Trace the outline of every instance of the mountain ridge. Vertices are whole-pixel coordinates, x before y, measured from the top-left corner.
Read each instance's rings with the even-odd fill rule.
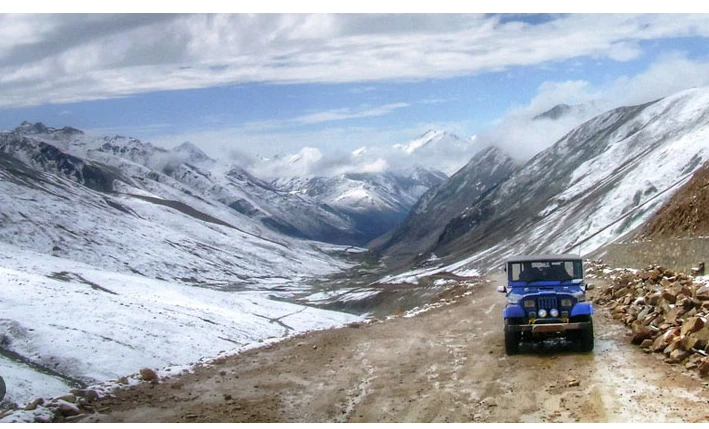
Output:
[[[679,177],[693,174],[709,157],[709,88],[698,88],[680,92],[661,99],[635,106],[620,107],[596,116],[570,131],[553,145],[519,167],[493,190],[449,221],[436,243],[423,252],[437,256],[439,265],[453,264],[460,269],[474,268],[486,270],[513,254],[574,252],[589,253],[642,225],[673,193]]]

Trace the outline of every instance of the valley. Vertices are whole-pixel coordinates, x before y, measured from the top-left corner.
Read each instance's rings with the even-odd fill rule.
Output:
[[[616,246],[659,248],[648,230],[666,240],[691,238],[703,230],[704,180],[701,175],[709,153],[709,88],[696,88],[649,103],[610,110],[582,124],[529,160],[518,159],[498,147],[433,131],[390,150],[433,157],[445,144],[470,153],[469,162],[449,176],[429,164],[362,172],[346,170],[362,165],[367,150],[356,150],[327,177],[314,175],[306,161],[321,158],[305,150],[296,156],[266,160],[250,170],[226,160],[214,160],[188,142],[170,150],[123,136],[90,136],[72,127],[54,128],[27,122],[0,135],[0,279],[6,287],[0,297],[0,373],[9,385],[0,421],[142,421],[347,422],[703,421],[701,380],[672,366],[662,366],[663,377],[647,370],[657,358],[627,344],[626,329],[599,308],[596,352],[581,355],[559,344],[512,358],[504,355],[500,315],[505,297],[494,292],[501,261],[513,254],[577,252],[587,258],[602,259]],[[659,393],[668,390],[687,399],[688,414],[683,415]],[[560,108],[533,121],[555,121],[570,109]],[[670,260],[663,254],[657,259],[637,258],[634,266]],[[263,169],[283,172],[283,177],[258,177]],[[688,258],[675,269],[689,271]]]
[[[338,329],[302,334],[268,346],[226,357],[179,374],[114,392],[111,396],[91,403],[81,422],[475,422],[513,423],[536,422],[613,422],[658,423],[707,421],[706,404],[709,398],[701,379],[677,366],[669,366],[629,343],[626,330],[600,307],[595,316],[596,346],[595,352],[581,355],[563,343],[552,343],[540,348],[526,348],[521,355],[509,357],[504,353],[500,314],[505,300],[493,287],[503,279],[495,274],[486,281],[459,287],[438,301],[439,305],[415,316],[409,314],[363,323],[354,323]]]

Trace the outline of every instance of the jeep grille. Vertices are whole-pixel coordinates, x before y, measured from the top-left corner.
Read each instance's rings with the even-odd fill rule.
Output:
[[[537,308],[541,308],[549,310],[549,309],[556,308],[558,309],[557,298],[556,296],[540,296],[537,300]]]

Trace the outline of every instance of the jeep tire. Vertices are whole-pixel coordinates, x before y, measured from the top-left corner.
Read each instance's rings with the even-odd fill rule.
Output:
[[[509,329],[510,325],[509,321],[506,318],[505,323],[504,335],[505,337],[505,350],[507,355],[513,355],[518,354],[519,350],[519,345],[521,338],[520,332],[516,332]]]
[[[577,339],[579,348],[581,352],[589,352],[593,351],[594,347],[594,333],[592,321],[592,318],[589,316],[587,321],[592,323],[587,328],[579,330]]]

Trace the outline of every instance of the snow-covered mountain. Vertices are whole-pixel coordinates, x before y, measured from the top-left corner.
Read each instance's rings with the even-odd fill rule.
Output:
[[[457,171],[477,152],[486,147],[477,140],[476,136],[466,139],[461,138],[456,135],[443,130],[436,130],[432,129],[427,131],[420,136],[406,143],[393,145],[394,152],[405,160],[409,157],[416,164],[442,171],[449,176]]]
[[[444,258],[440,263],[459,261],[457,267],[487,268],[512,254],[571,251],[587,254],[643,224],[709,157],[709,87],[685,91],[644,105],[618,108],[593,118],[574,129],[554,144],[517,169],[504,181],[481,198],[473,202],[447,223],[437,242],[426,250]]]
[[[185,143],[169,151],[137,139],[120,136],[89,137],[82,132],[68,127],[56,129],[39,124],[23,123],[14,133],[46,144],[80,159],[95,162],[114,167],[125,176],[133,180],[131,185],[159,197],[176,200],[192,206],[194,198],[210,205],[221,205],[258,221],[262,227],[275,230],[296,237],[343,244],[352,244],[359,241],[353,221],[347,215],[287,192],[282,192],[237,166],[217,162],[211,159],[193,144]]]
[[[430,257],[426,251],[435,246],[442,232],[450,221],[468,207],[473,205],[499,184],[508,178],[516,166],[513,159],[496,147],[492,146],[475,154],[471,160],[444,183],[429,189],[419,200],[402,223],[394,230],[371,243],[369,248],[384,258],[389,266],[393,267]]]
[[[537,115],[532,118],[533,121],[550,120],[554,121],[570,117],[590,119],[595,114],[602,113],[600,102],[591,102],[587,104],[569,105],[564,103],[556,105],[550,109],[542,113]]]
[[[345,156],[329,159],[315,148],[305,148],[295,155],[282,155],[262,163],[260,168],[270,175],[279,174],[270,182],[275,188],[293,194],[306,196],[316,202],[346,214],[355,224],[354,230],[360,233],[358,244],[364,244],[392,230],[405,218],[416,201],[429,189],[442,183],[448,176],[462,167],[466,161],[484,147],[474,138],[464,139],[442,130],[429,130],[420,136],[406,143],[394,145],[386,149],[362,147]]]
[[[466,141],[461,139],[455,135],[442,130],[436,130],[430,129],[420,136],[404,144],[396,144],[392,147],[399,149],[408,154],[411,154],[418,151],[425,151],[442,150],[444,146],[465,147],[469,147],[472,143],[473,139]]]
[[[188,145],[171,152],[131,139],[116,137],[95,139],[69,128],[55,129],[36,124],[24,124],[16,131],[0,132],[0,283],[4,285],[0,300],[1,349],[0,371],[9,387],[7,401],[24,402],[68,388],[126,375],[145,367],[159,368],[173,364],[183,364],[227,350],[239,349],[272,337],[345,323],[359,318],[270,300],[269,296],[287,296],[309,289],[305,282],[352,266],[334,255],[345,248],[292,238],[264,225],[249,209],[237,210],[235,195],[246,187],[260,188],[255,179],[230,169],[223,175],[178,161],[188,159],[211,163]],[[298,197],[287,195],[281,200],[271,191],[275,201],[291,201]],[[302,214],[298,205],[293,210],[297,217]]]
[[[273,186],[281,190],[306,197],[319,204],[331,207],[340,213],[345,213],[353,222],[361,240],[356,244],[364,244],[396,227],[404,218],[422,194],[427,190],[442,183],[447,177],[441,172],[431,171],[419,167],[401,171],[389,171],[378,173],[347,173],[334,177],[285,178],[272,181]]]

